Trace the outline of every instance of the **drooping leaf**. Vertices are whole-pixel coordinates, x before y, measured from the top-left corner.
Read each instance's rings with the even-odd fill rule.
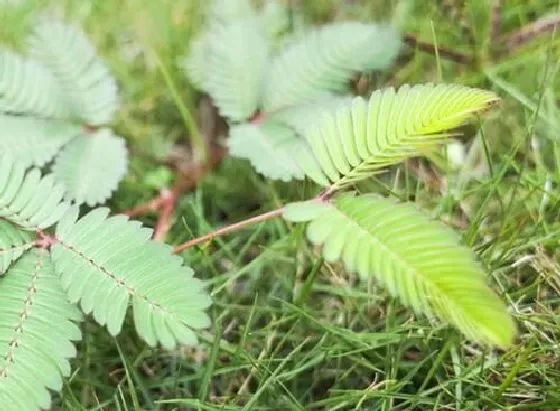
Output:
[[[8,50],[0,50],[0,112],[6,112],[18,114],[33,115],[44,118],[56,118],[61,119],[70,117],[72,112],[69,102],[61,91],[60,86],[55,78],[47,68],[39,63],[30,59],[26,59]],[[0,131],[5,127],[0,121]]]
[[[188,73],[207,71],[204,80],[195,74],[193,81],[204,86],[204,91],[209,93],[220,111],[221,115],[235,121],[245,120],[253,115],[256,111],[260,102],[263,76],[268,60],[268,44],[258,25],[256,18],[247,18],[223,24],[216,25],[209,35],[206,51],[206,59],[198,61],[197,53],[202,53],[196,44],[193,50],[194,56],[190,61],[190,65],[202,64],[202,67],[189,69]]]
[[[77,209],[69,213],[57,226],[56,235],[57,241],[52,250],[52,257],[62,285],[72,302],[79,302],[84,313],[92,313],[97,322],[106,326],[113,336],[120,332],[128,305],[131,300],[137,333],[152,346],[159,342],[167,349],[172,349],[177,343],[195,344],[197,339],[194,330],[209,326],[209,319],[204,310],[210,305],[210,299],[199,280],[193,278],[193,271],[184,265],[181,257],[172,255],[169,246],[150,240],[152,230],[141,227],[141,223],[129,220],[121,215],[107,218],[109,209],[99,207],[77,221]]]
[[[0,274],[4,274],[10,265],[22,255],[27,250],[33,246],[34,236],[28,231],[21,230],[16,226],[8,221],[0,219]]]
[[[271,112],[286,107],[320,99],[333,93],[345,90],[353,74],[360,71],[384,69],[394,60],[398,53],[401,42],[398,34],[389,26],[351,22],[340,22],[327,25],[309,32],[299,40],[289,43],[273,61],[266,79],[263,101],[265,112]]]
[[[102,129],[93,134],[83,134],[67,144],[55,159],[53,172],[57,179],[63,183],[66,191],[66,198],[81,203],[86,203],[91,206],[106,200],[117,187],[127,171],[128,157],[124,140],[120,137],[114,135],[110,129]]]
[[[50,409],[51,399],[48,389],[57,391],[61,390],[63,384],[62,377],[71,375],[69,359],[76,356],[76,350],[72,342],[81,339],[80,328],[74,323],[81,320],[81,315],[75,306],[69,303],[52,268],[48,252],[37,249],[27,253],[11,267],[0,280],[0,345],[0,403],[5,410],[29,410]]]
[[[326,207],[313,205],[308,202],[291,205],[285,216],[297,221],[310,220],[306,235],[312,243],[323,246],[322,253],[326,261],[342,260],[348,272],[357,272],[363,278],[375,277],[387,290],[416,312],[434,316],[457,327],[469,338],[478,342],[507,347],[512,341],[515,333],[514,323],[505,306],[495,293],[488,287],[484,273],[469,249],[460,245],[459,239],[454,232],[439,222],[432,221],[411,205],[399,203],[371,194],[357,196],[342,194]]]
[[[0,151],[10,151],[17,160],[27,167],[32,165],[41,166],[50,161],[61,148],[64,145],[80,133],[80,127],[64,121],[54,120],[47,120],[39,118],[19,116],[4,115],[0,115]]]
[[[107,67],[97,56],[94,48],[83,32],[72,26],[55,21],[41,21],[35,25],[33,34],[30,39],[31,49],[31,54],[49,68],[54,75],[72,106],[74,113],[84,122],[93,126],[105,125],[111,121],[119,105],[116,81],[111,75]]]
[[[368,102],[359,97],[354,99],[352,103],[338,108],[335,114],[325,116],[305,133],[316,160],[320,165],[322,173],[307,174],[320,185],[332,184],[332,189],[337,189],[369,177],[384,167],[398,163],[409,157],[419,156],[448,141],[449,137],[454,137],[461,133],[461,126],[475,121],[480,114],[500,100],[493,92],[456,85],[440,84],[425,84],[410,87],[406,84],[397,91],[391,88],[374,92]]]
[[[38,228],[43,229],[51,226],[59,220],[68,208],[68,204],[62,201],[64,190],[62,186],[55,181],[52,174],[42,177],[39,169],[32,169],[27,173],[22,163],[15,161],[10,152],[0,153],[0,217],[9,220],[24,229],[33,230]]]
[[[275,123],[267,122],[261,125],[245,124],[236,125],[231,127],[228,141],[229,153],[233,156],[248,159],[258,172],[269,178],[287,181],[304,178],[303,172],[294,160],[294,153],[306,148],[307,143],[303,138],[298,136],[288,127]]]

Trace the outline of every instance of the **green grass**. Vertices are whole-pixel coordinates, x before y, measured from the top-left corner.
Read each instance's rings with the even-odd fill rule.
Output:
[[[515,345],[505,352],[485,351],[463,340],[457,332],[414,316],[374,284],[363,284],[336,265],[325,265],[305,240],[301,226],[292,230],[282,221],[269,221],[184,253],[185,259],[210,286],[215,303],[211,309],[214,327],[201,335],[200,347],[169,352],[149,348],[136,337],[131,320],[116,340],[91,320],[83,323],[84,338],[71,376],[58,399],[56,409],[113,410],[361,410],[479,410],[501,409],[560,410],[560,369],[558,360],[560,332],[560,268],[557,249],[560,238],[560,112],[557,101],[560,91],[560,35],[546,34],[522,48],[492,61],[489,51],[488,2],[466,0],[466,20],[473,29],[479,60],[471,67],[406,48],[404,59],[388,73],[365,77],[368,90],[387,85],[433,81],[455,82],[494,90],[504,99],[500,110],[486,121],[480,134],[465,146],[469,156],[462,168],[437,171],[445,181],[444,190],[434,188],[403,166],[370,183],[374,187],[390,187],[397,195],[413,199],[431,214],[462,228],[464,241],[474,248],[491,274],[489,281],[510,306],[520,331]],[[169,144],[188,145],[205,126],[193,126],[191,119],[199,120],[202,104],[176,64],[201,21],[199,0],[139,0],[126,2],[63,0],[57,2],[60,13],[81,22],[120,83],[122,106],[115,124],[118,132],[127,137],[133,156],[128,177],[110,203],[116,213],[156,196],[160,188],[172,185],[172,174],[154,160]],[[305,198],[311,187],[264,181],[244,162],[228,158],[194,190],[182,197],[167,242],[176,244],[220,226],[278,207],[281,203]],[[416,2],[407,11],[399,6],[394,21],[423,40],[469,53],[473,48],[455,20],[434,2]],[[305,0],[300,11],[309,22],[345,17],[378,20],[394,16],[392,1],[344,1]],[[555,0],[503,1],[502,32],[510,33],[536,18],[558,11],[560,4]],[[21,22],[47,2],[35,0],[22,9],[12,10],[0,28],[0,41],[16,46],[26,25]],[[147,225],[155,224],[154,214],[142,218]]]

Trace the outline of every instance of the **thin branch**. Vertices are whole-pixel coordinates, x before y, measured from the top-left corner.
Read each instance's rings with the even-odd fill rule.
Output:
[[[162,205],[170,195],[170,190],[166,189],[163,189],[158,196],[147,202],[134,207],[134,208],[120,212],[131,218],[159,210]]]
[[[173,252],[178,253],[194,246],[211,240],[217,237],[236,231],[240,230],[250,225],[269,220],[281,216],[285,208],[280,208],[251,218],[229,225],[197,238],[188,241],[173,248]]]
[[[551,15],[543,17],[523,27],[518,31],[506,36],[503,36],[497,40],[509,52],[519,48],[536,37],[543,34],[553,32],[556,27],[560,25],[560,14]]]
[[[166,196],[163,202],[160,207],[160,213],[154,230],[153,239],[157,241],[164,242],[167,234],[171,227],[172,219],[176,204],[177,201],[181,194],[180,185],[176,184],[172,191],[166,190]],[[178,180],[181,179],[179,175]]]
[[[474,61],[472,56],[464,54],[442,46],[435,46],[434,44],[418,40],[415,35],[409,33],[405,33],[403,37],[404,43],[420,51],[434,55],[437,52],[441,58],[444,58],[455,62],[461,64],[470,64]]]

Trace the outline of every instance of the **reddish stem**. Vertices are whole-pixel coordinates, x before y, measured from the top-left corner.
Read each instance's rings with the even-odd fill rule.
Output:
[[[122,213],[132,218],[141,215],[151,212],[159,210],[166,200],[169,195],[170,191],[171,190],[163,189],[158,196],[147,202],[139,205],[129,210],[123,211]]]
[[[37,228],[36,232],[38,237],[37,238],[34,242],[34,246],[44,249],[49,249],[52,245],[56,243],[57,241],[55,237],[48,234],[42,230]]]
[[[173,252],[178,253],[194,246],[211,240],[215,238],[244,228],[250,225],[261,222],[281,216],[283,212],[284,208],[280,208],[275,210],[229,225],[197,238],[188,241],[173,248]]]

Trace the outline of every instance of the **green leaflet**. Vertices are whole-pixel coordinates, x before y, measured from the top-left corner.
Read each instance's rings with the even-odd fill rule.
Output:
[[[0,112],[8,112],[14,114],[32,115],[42,118],[67,119],[71,117],[72,111],[68,100],[61,90],[57,81],[49,70],[38,62],[24,58],[8,50],[0,50]]]
[[[57,226],[56,237],[58,241],[51,250],[53,260],[63,288],[72,302],[79,302],[84,313],[92,313],[96,321],[105,326],[113,336],[120,332],[129,301],[133,306],[134,320],[138,334],[151,346],[159,342],[167,349],[172,349],[179,343],[192,345],[198,342],[194,331],[209,326],[209,318],[204,311],[210,304],[210,299],[199,280],[193,277],[193,271],[184,265],[181,257],[172,255],[169,246],[150,240],[152,230],[141,227],[141,223],[129,220],[124,216],[107,217],[109,209],[99,207],[77,221],[77,208],[67,214]]]
[[[93,134],[83,134],[66,145],[55,159],[53,174],[64,186],[66,191],[66,198],[80,203],[86,203],[91,206],[105,201],[117,187],[127,171],[128,155],[124,140],[120,137],[114,135],[110,129],[102,129]]]
[[[330,210],[332,208],[327,204],[318,200],[309,200],[300,202],[290,203],[285,206],[283,212],[283,216],[287,221],[298,222],[305,222],[316,219],[322,214]]]
[[[62,376],[70,376],[70,366],[69,359],[76,356],[76,350],[72,342],[81,339],[80,328],[74,323],[81,320],[81,314],[74,305],[69,303],[52,268],[49,254],[41,249],[26,253],[0,280],[0,319],[0,348],[0,403],[5,410],[37,410],[41,408],[48,409],[51,405],[49,389],[59,391],[62,387]]]
[[[308,128],[305,135],[322,172],[308,175],[320,185],[331,185],[331,189],[340,189],[371,176],[389,165],[398,163],[409,157],[419,156],[461,132],[459,127],[475,121],[479,115],[500,100],[493,92],[456,85],[438,84],[425,84],[413,86],[405,85],[397,91],[391,88],[373,93],[367,102],[360,97],[356,98],[349,104],[339,107],[334,114],[326,116],[313,127]]]
[[[398,33],[388,26],[353,22],[336,22],[308,32],[301,38],[288,44],[273,60],[266,79],[263,100],[264,111],[271,112],[287,107],[325,98],[331,93],[346,90],[352,75],[360,71],[384,69],[395,59],[400,49],[401,42]]]
[[[455,233],[439,222],[430,220],[411,205],[398,203],[370,194],[358,196],[343,194],[334,199],[331,205],[319,205],[309,202],[291,204],[286,209],[286,218],[297,221],[310,221],[307,231],[308,238],[312,243],[323,246],[323,255],[328,262],[341,259],[348,271],[357,273],[364,278],[374,276],[393,296],[397,296],[406,305],[411,307],[415,312],[437,317],[456,326],[469,338],[478,342],[507,347],[515,336],[515,325],[505,306],[487,285],[484,273],[469,249],[460,245]]]
[[[42,177],[39,169],[32,169],[27,172],[22,164],[14,159],[10,152],[0,153],[0,217],[10,221],[27,230],[44,229],[49,227],[59,220],[68,208],[68,204],[62,201],[64,191],[62,186],[55,181],[52,174]]]
[[[303,179],[304,175],[301,169],[294,160],[294,153],[306,149],[307,143],[302,137],[298,137],[290,128],[269,121],[261,125],[245,124],[231,126],[228,142],[229,151],[232,156],[248,159],[258,172],[269,178],[287,181],[294,179]]]
[[[188,54],[180,63],[180,67],[184,70],[192,84],[197,88],[201,90],[207,90],[206,84],[207,74],[210,69],[208,58],[208,54],[210,50],[209,32],[203,31],[198,33],[190,40]]]
[[[21,230],[16,226],[8,221],[0,219],[0,274],[4,274],[12,263],[16,260],[27,250],[33,246],[34,235],[28,231]]]
[[[62,147],[81,132],[80,127],[64,121],[54,120],[49,120],[31,117],[19,116],[0,115],[0,151],[10,151],[18,161],[25,166],[41,166],[50,161]]]

